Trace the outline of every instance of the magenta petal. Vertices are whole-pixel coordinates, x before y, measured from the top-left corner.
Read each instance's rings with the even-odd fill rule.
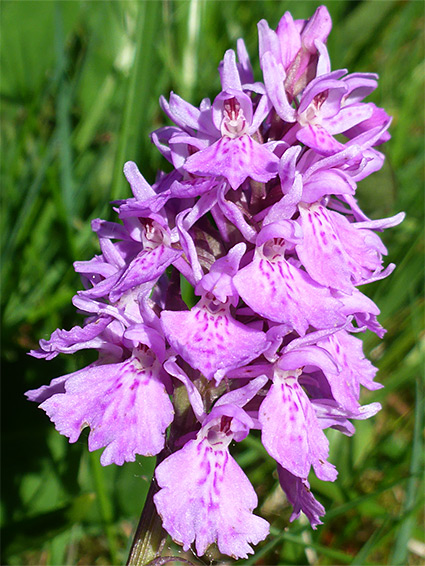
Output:
[[[363,351],[363,344],[361,340],[351,335],[346,330],[341,330],[336,333],[321,340],[317,344],[328,351],[339,365],[340,369],[339,375],[334,380],[331,376],[328,380],[331,387],[334,398],[341,406],[355,412],[358,408],[358,402],[360,394],[360,384],[371,390],[379,389],[383,386],[373,381],[376,374],[377,370],[364,356]]]
[[[228,297],[238,297],[233,285],[233,276],[237,273],[241,259],[246,251],[246,243],[240,242],[231,248],[226,256],[220,258],[215,261],[210,270],[202,279],[195,290],[196,295],[201,295],[202,291],[211,293],[220,301],[224,303]]]
[[[320,425],[322,429],[329,428],[333,428],[348,436],[354,435],[355,429],[349,419],[363,420],[374,416],[381,408],[380,403],[373,403],[359,407],[355,410],[351,411],[342,407],[335,401],[328,399],[320,399],[312,401],[313,406]]]
[[[51,397],[56,394],[60,394],[65,393],[65,385],[66,381],[72,377],[74,377],[87,371],[90,367],[94,367],[97,363],[94,363],[87,367],[76,371],[70,374],[65,375],[52,379],[49,385],[44,385],[36,389],[26,391],[25,394],[29,401],[35,402],[40,404]]]
[[[206,438],[189,441],[183,449],[171,455],[156,468],[156,479],[161,489],[154,497],[156,507],[163,521],[163,525],[172,538],[186,550],[195,542],[197,555],[203,555],[210,544],[217,542],[220,552],[236,558],[245,558],[253,552],[250,543],[256,544],[268,535],[269,525],[264,519],[252,514],[252,510],[257,506],[257,497],[248,479],[236,462],[229,454],[227,449],[221,450],[213,447]]]
[[[242,87],[236,61],[236,57],[235,53],[232,49],[228,49],[225,53],[222,63],[219,68],[222,86],[222,91],[227,91],[230,89],[234,89],[242,92]]]
[[[369,278],[372,274],[376,275],[382,268],[382,255],[386,255],[387,251],[380,238],[377,234],[367,229],[358,227],[356,223],[350,223],[345,216],[333,211],[329,211],[329,218],[333,225],[335,232],[344,243],[344,248],[348,255],[353,278],[356,285],[362,284],[363,280]]]
[[[278,115],[286,122],[295,122],[296,118],[296,112],[289,102],[284,83],[286,76],[285,71],[281,63],[277,62],[272,52],[266,51],[261,58],[261,65],[263,72],[265,86],[269,97],[273,104]]]
[[[242,299],[258,314],[275,322],[291,324],[300,335],[304,335],[310,325],[318,329],[329,328],[343,324],[345,319],[340,312],[341,303],[332,297],[328,289],[317,284],[305,273],[283,259],[272,261],[261,257],[257,252],[252,262],[247,266],[238,272],[234,279],[235,286]]]
[[[184,168],[191,173],[199,175],[218,176],[224,176],[229,182],[233,189],[237,189],[248,176],[259,182],[266,182],[277,175],[279,158],[246,134],[238,138],[232,139],[226,136],[223,137],[212,145],[194,154],[187,159]]]
[[[329,449],[329,443],[320,426],[310,401],[295,377],[287,376],[276,372],[274,382],[260,408],[259,417],[262,427],[262,442],[268,453],[283,467],[298,477],[307,478],[312,465],[317,476],[324,481],[335,481],[337,474],[335,468],[327,460]]]
[[[252,67],[247,49],[244,41],[241,37],[237,41],[237,56],[239,61],[238,68],[239,73],[241,80],[242,84],[254,82],[254,77]]]
[[[304,235],[304,242],[296,247],[299,259],[303,264],[310,276],[321,285],[335,288],[350,294],[354,288],[350,277],[358,271],[357,265],[350,261],[350,257],[346,253],[338,234],[331,223],[327,210],[321,205],[314,204],[310,206],[299,205],[300,217]]]
[[[243,366],[260,355],[266,348],[268,343],[264,332],[253,329],[233,319],[226,307],[215,313],[210,312],[207,308],[197,305],[189,311],[161,311],[161,323],[166,337],[175,351],[194,368],[199,369],[207,379],[215,378],[219,382],[227,371]]]
[[[130,161],[125,163],[123,170],[127,180],[131,187],[133,193],[137,201],[145,201],[151,198],[156,196],[155,192],[145,179],[134,162]]]
[[[175,250],[162,244],[151,250],[145,250],[139,253],[131,262],[119,281],[115,285],[110,293],[110,301],[115,302],[128,290],[146,282],[156,279],[164,273],[165,269],[182,255],[182,251]]]
[[[93,275],[100,275],[105,278],[111,276],[117,272],[117,267],[106,262],[102,256],[96,256],[90,260],[86,261],[76,261],[73,265],[76,272],[90,277]]]
[[[302,479],[292,474],[287,470],[278,465],[278,474],[280,484],[287,497],[289,502],[293,505],[294,509],[293,513],[290,518],[291,522],[298,518],[302,511],[307,516],[313,529],[316,529],[318,525],[323,523],[319,518],[325,514],[325,508],[316,500],[311,492],[309,483],[306,479]]]
[[[307,203],[313,203],[319,201],[325,196],[331,194],[337,195],[342,194],[354,194],[356,189],[356,183],[346,174],[338,169],[334,170],[320,170],[316,173],[315,173],[304,182],[302,193],[302,200]]]
[[[326,156],[330,156],[343,150],[344,149],[344,145],[337,141],[325,128],[317,126],[308,125],[299,130],[296,135],[297,139],[306,146],[311,148],[321,155]]]
[[[360,123],[369,119],[373,113],[373,106],[370,104],[365,104],[361,103],[351,105],[341,108],[337,115],[332,118],[327,119],[325,122],[325,126],[328,132],[333,135],[346,131]]]
[[[312,17],[308,19],[304,28],[301,33],[302,43],[309,51],[314,53],[315,49],[315,41],[319,40],[325,42],[331,30],[332,22],[327,6],[321,5],[316,10]]]
[[[238,388],[226,393],[218,400],[214,406],[218,407],[225,404],[231,404],[242,407],[250,401],[268,381],[268,377],[265,375],[259,375],[249,381],[247,385]]]
[[[71,443],[76,442],[83,428],[89,426],[91,430],[89,437],[89,451],[106,447],[101,457],[102,465],[114,464],[121,465],[126,461],[134,461],[136,453],[147,456],[158,454],[163,449],[165,431],[172,421],[174,410],[160,377],[161,368],[157,361],[149,367],[144,367],[143,362],[134,356],[124,362],[116,364],[93,366],[70,375],[65,384],[65,393],[54,394],[40,405],[54,423],[58,431],[69,438]]]
[[[70,354],[82,349],[96,348],[100,349],[106,342],[99,336],[112,321],[112,317],[103,317],[101,316],[93,322],[89,322],[83,327],[76,326],[69,330],[58,329],[53,332],[49,340],[40,339],[40,349],[35,351],[33,350],[29,353],[36,358],[44,358],[50,361],[60,353]]]
[[[293,61],[301,47],[301,39],[300,34],[296,27],[295,23],[292,16],[289,12],[286,12],[280,20],[276,30],[276,33],[279,39],[282,65],[287,69]],[[261,58],[261,52],[260,54],[260,60]]]

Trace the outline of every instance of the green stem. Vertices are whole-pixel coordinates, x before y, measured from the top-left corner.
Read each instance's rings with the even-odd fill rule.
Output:
[[[149,490],[136,532],[133,541],[126,566],[145,566],[160,555],[166,541],[167,535],[162,526],[162,521],[157,512],[154,503],[153,498],[155,494],[159,489],[154,479],[153,479]]]

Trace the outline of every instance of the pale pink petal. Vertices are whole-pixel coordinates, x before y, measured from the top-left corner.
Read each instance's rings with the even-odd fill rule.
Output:
[[[296,134],[297,139],[306,146],[311,148],[321,155],[326,156],[330,156],[343,150],[344,150],[344,145],[336,140],[324,127],[319,126],[307,125],[300,129]]]
[[[182,251],[173,249],[162,244],[151,250],[144,250],[137,255],[130,263],[120,279],[114,286],[110,292],[110,301],[115,302],[128,290],[146,282],[156,279],[162,275],[168,266],[176,260],[182,255]]]
[[[121,465],[126,461],[134,461],[136,454],[150,456],[159,453],[164,447],[165,431],[172,421],[174,410],[160,376],[162,371],[158,362],[147,361],[134,356],[124,362],[115,364],[93,366],[69,376],[65,383],[65,393],[54,394],[40,405],[54,423],[58,431],[69,438],[70,442],[76,442],[83,428],[89,426],[91,430],[89,437],[89,451],[106,447],[101,457],[101,464],[106,465],[113,463]],[[145,367],[149,363],[153,365]]]
[[[182,545],[184,550],[188,550],[191,544],[195,542],[197,554],[202,556],[212,543],[217,542],[220,552],[236,558],[245,558],[254,551],[249,543],[256,544],[267,536],[269,529],[267,521],[251,513],[257,505],[257,497],[248,479],[226,448],[222,450],[214,448],[206,438],[189,441],[181,450],[171,455],[156,468],[156,479],[161,489],[154,497],[156,507],[163,521],[163,525],[175,542]]]
[[[271,261],[256,253],[252,262],[247,266],[238,272],[234,279],[235,286],[242,299],[256,312],[262,316],[274,322],[290,324],[300,335],[304,335],[310,325],[317,329],[322,329],[342,325],[346,319],[340,314],[341,303],[331,296],[328,289],[317,284],[304,272],[292,265],[282,258]]]
[[[353,291],[352,274],[357,280],[361,272],[356,263],[351,261],[338,234],[331,223],[327,210],[322,205],[314,204],[310,206],[304,205],[299,205],[300,219],[304,237],[303,242],[296,246],[298,257],[311,277],[318,283],[324,286],[335,288],[349,294]]]
[[[324,481],[335,481],[337,473],[335,468],[327,460],[329,449],[329,443],[320,426],[310,401],[295,377],[288,376],[283,372],[275,372],[274,382],[260,408],[259,417],[262,427],[262,442],[268,453],[283,467],[300,478],[307,478],[312,465],[317,476]]]
[[[277,175],[279,158],[249,136],[245,134],[234,139],[224,136],[211,146],[195,153],[186,160],[184,167],[188,172],[198,175],[217,176],[224,176],[229,182],[232,188],[236,189],[249,177],[260,182],[266,182]]]
[[[218,306],[218,312],[213,312],[205,307],[196,305],[189,311],[161,311],[161,323],[166,337],[173,349],[194,368],[199,369],[207,379],[215,378],[219,382],[227,371],[245,365],[260,355],[267,347],[266,335],[262,331],[253,329],[233,319],[226,306]]]

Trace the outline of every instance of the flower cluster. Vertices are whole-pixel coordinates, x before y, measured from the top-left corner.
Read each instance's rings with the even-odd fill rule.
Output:
[[[382,338],[384,330],[377,320],[378,307],[357,288],[390,275],[395,265],[382,266],[386,250],[377,233],[402,221],[403,213],[387,219],[370,220],[360,209],[354,196],[357,182],[381,167],[385,156],[375,148],[389,138],[390,116],[364,98],[378,86],[376,74],[331,70],[326,41],[332,25],[327,9],[322,5],[309,20],[295,20],[286,12],[274,32],[264,20],[259,22],[259,52],[263,81],[255,81],[243,39],[237,41],[237,52],[228,49],[219,67],[222,89],[212,103],[206,98],[196,108],[173,93],[159,104],[174,124],[152,132],[152,142],[173,167],[171,173],[160,172],[151,187],[131,161],[123,169],[134,197],[113,203],[121,223],[94,220],[92,226],[99,239],[101,253],[90,260],[74,263],[86,287],[72,299],[75,306],[88,315],[84,327],[56,331],[31,355],[46,359],[84,349],[97,349],[99,359],[77,372],[54,379],[50,385],[27,392],[28,399],[39,402],[59,431],[75,443],[84,427],[90,427],[89,450],[104,448],[100,463],[120,465],[141,456],[161,455],[155,475],[159,489],[153,501],[169,535],[187,550],[193,543],[199,556],[215,541],[222,553],[243,559],[269,533],[268,521],[252,513],[258,499],[248,479],[228,450],[232,441],[240,442],[253,430],[258,430],[267,453],[276,461],[279,482],[293,508],[292,521],[303,512],[315,529],[325,512],[308,487],[311,468],[322,481],[334,481],[338,472],[328,460],[329,446],[324,430],[331,427],[351,436],[355,430],[350,420],[369,418],[381,408],[378,403],[359,405],[360,386],[377,390],[374,366],[364,357],[358,333],[369,329]],[[182,299],[182,288],[189,283],[199,299],[190,309]]]

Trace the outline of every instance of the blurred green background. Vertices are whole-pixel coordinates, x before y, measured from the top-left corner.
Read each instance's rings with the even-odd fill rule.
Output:
[[[90,218],[113,218],[109,201],[131,195],[121,171],[125,160],[134,160],[151,183],[158,168],[168,167],[149,141],[149,131],[167,123],[158,106],[158,96],[173,90],[197,106],[204,96],[214,97],[219,90],[218,64],[225,50],[236,45],[236,39],[244,36],[259,80],[256,22],[265,17],[273,28],[287,9],[297,18],[309,18],[320,3],[312,1],[102,1],[1,1],[1,84],[2,160],[1,172],[3,436],[2,481],[2,565],[92,565],[123,564],[155,465],[152,458],[119,467],[100,467],[98,453],[88,454],[85,433],[74,446],[58,434],[44,413],[23,398],[24,390],[48,383],[50,379],[84,366],[88,361],[85,353],[44,362],[25,355],[57,327],[68,328],[83,321],[69,301],[80,285],[71,262],[90,258],[99,248],[90,228]],[[351,72],[379,72],[381,85],[370,98],[394,116],[384,169],[359,184],[359,202],[373,219],[406,210],[406,222],[383,235],[391,260],[399,265],[393,276],[366,289],[381,308],[380,322],[389,330],[382,342],[371,335],[365,337],[365,350],[380,370],[378,379],[387,387],[372,394],[364,392],[364,402],[380,401],[384,408],[373,420],[357,423],[357,434],[351,440],[331,430],[331,460],[341,472],[334,485],[312,480],[312,488],[327,510],[325,525],[314,531],[302,520],[287,528],[290,510],[279,494],[273,463],[254,436],[237,447],[236,455],[258,492],[261,512],[272,524],[271,535],[244,564],[425,564],[423,529],[423,384],[422,380],[423,332],[423,279],[424,5],[422,1],[378,1],[334,1],[327,3],[335,25],[328,42],[333,69],[345,67]],[[208,563],[221,557],[213,554],[199,563]]]

